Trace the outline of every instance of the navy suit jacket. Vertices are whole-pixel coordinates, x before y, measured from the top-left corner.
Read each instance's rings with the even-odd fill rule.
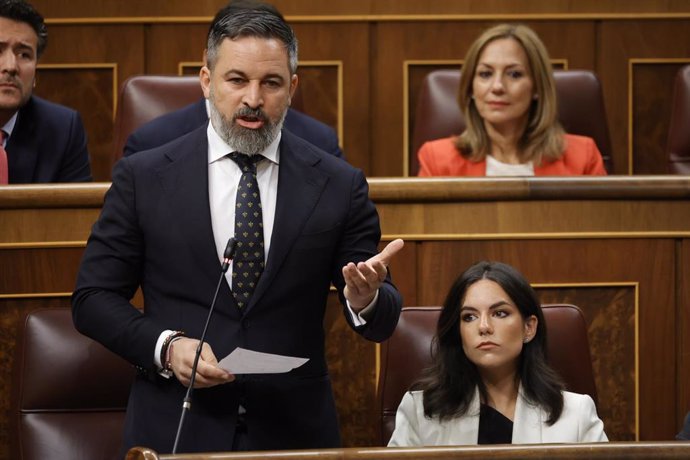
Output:
[[[206,339],[220,360],[237,347],[310,359],[305,365],[285,374],[245,375],[230,383],[196,391],[180,444],[180,451],[224,451],[231,450],[239,404],[245,408],[250,450],[322,448],[337,447],[340,443],[336,413],[325,355],[323,321],[331,282],[337,288],[342,302],[344,283],[341,270],[346,263],[364,261],[376,254],[380,236],[379,217],[369,197],[364,173],[285,130],[279,146],[279,174],[274,227],[266,266],[248,306],[239,311],[227,282],[222,283]],[[166,329],[183,331],[199,339],[221,270],[214,241],[209,204],[206,125],[186,135],[142,155],[132,155],[119,161],[114,168],[112,184],[86,247],[73,298],[73,315],[77,329],[133,363],[141,370],[133,385],[126,418],[125,448],[140,444],[164,453],[171,451],[185,389],[174,377],[168,380],[158,376],[152,360],[157,338]],[[397,323],[402,303],[400,295],[388,278],[379,290],[378,302],[366,325],[355,328],[348,312],[344,312],[349,325],[365,338],[379,342],[389,337]],[[129,303],[140,285],[144,296],[144,314]]]
[[[9,183],[87,182],[92,180],[85,132],[80,116],[75,110],[32,96],[24,106],[20,108],[15,126],[6,146],[8,158]]]
[[[140,127],[129,136],[123,150],[123,156],[128,156],[139,151],[146,150],[162,145],[187,133],[207,123],[208,119],[204,97],[197,102],[156,118]],[[336,157],[344,158],[335,131],[329,126],[311,117],[296,110],[289,108],[284,123],[284,128]]]

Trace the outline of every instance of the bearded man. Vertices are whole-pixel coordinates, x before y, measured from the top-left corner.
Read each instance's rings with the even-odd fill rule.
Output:
[[[281,128],[297,83],[297,40],[291,28],[280,16],[262,8],[231,9],[215,18],[207,42],[206,61],[199,78],[210,107],[210,123],[160,147],[121,159],[114,169],[113,182],[86,248],[72,300],[75,327],[133,363],[140,371],[132,387],[126,418],[124,449],[138,444],[166,453],[172,449],[183,399],[190,380],[195,351],[208,314],[228,239],[233,236],[238,242],[238,251],[220,289],[195,377],[194,402],[179,438],[179,452],[325,448],[340,446],[336,412],[325,358],[323,320],[330,285],[337,288],[348,325],[368,340],[381,341],[392,335],[403,301],[390,279],[386,265],[403,244],[398,239],[377,254],[381,228],[363,172]],[[218,366],[218,360],[238,347],[269,353],[307,358],[309,362],[286,374],[233,375]],[[143,313],[129,302],[140,286],[144,297]]]

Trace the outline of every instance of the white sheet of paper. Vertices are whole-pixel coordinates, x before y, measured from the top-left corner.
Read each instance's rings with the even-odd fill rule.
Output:
[[[220,367],[235,375],[244,374],[285,373],[301,366],[309,360],[308,358],[302,358],[279,355],[260,352],[249,350],[238,347],[218,363]]]

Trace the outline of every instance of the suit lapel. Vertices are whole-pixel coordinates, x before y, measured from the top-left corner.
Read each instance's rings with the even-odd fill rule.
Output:
[[[280,146],[279,173],[276,208],[272,237],[266,266],[246,311],[252,308],[261,298],[273,281],[295,240],[299,235],[305,223],[311,215],[328,180],[328,176],[319,171],[315,166],[321,159],[306,149],[299,149],[292,134],[283,130]]]
[[[454,444],[464,445],[467,444],[477,444],[478,442],[479,423],[480,405],[479,390],[475,388],[475,393],[465,416],[457,418],[457,426],[453,427],[450,434],[450,438]]]
[[[540,407],[532,404],[525,398],[521,388],[520,387],[517,400],[514,419],[512,440],[513,444],[519,444],[542,443],[543,412]]]
[[[220,263],[218,259],[212,227],[208,190],[208,141],[206,133],[206,123],[172,145],[167,154],[170,162],[156,171],[166,198],[166,202],[172,215],[177,215],[183,241],[190,246],[189,251],[198,267],[200,275],[208,279],[217,279],[220,275]],[[223,283],[220,293],[227,301],[219,301],[216,308],[222,309],[233,315],[237,315],[237,309],[227,283]]]
[[[32,183],[38,155],[38,143],[41,133],[36,133],[34,117],[34,100],[32,96],[25,106],[20,109],[17,117],[16,124],[6,146],[10,176],[10,183]]]

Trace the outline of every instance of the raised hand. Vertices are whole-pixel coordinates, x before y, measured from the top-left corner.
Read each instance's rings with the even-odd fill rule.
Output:
[[[346,285],[344,291],[344,295],[356,313],[368,305],[373,299],[377,291],[385,279],[387,274],[387,268],[393,256],[399,252],[404,245],[404,241],[401,239],[392,240],[380,253],[365,261],[357,264],[351,262],[342,268],[342,272]]]

